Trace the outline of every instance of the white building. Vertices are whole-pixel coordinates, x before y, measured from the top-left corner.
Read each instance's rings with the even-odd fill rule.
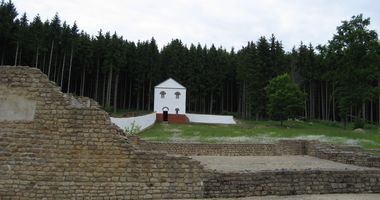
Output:
[[[170,116],[174,117],[176,115],[184,115],[186,112],[186,88],[171,78],[170,78],[156,86],[154,92],[154,110],[157,114],[157,120],[161,122],[160,118],[162,114],[162,121],[168,121],[168,116],[170,122]]]

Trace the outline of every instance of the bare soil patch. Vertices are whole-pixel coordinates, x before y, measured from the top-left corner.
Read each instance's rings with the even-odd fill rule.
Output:
[[[267,170],[282,170],[280,169],[295,170],[318,169],[325,170],[363,170],[374,169],[372,168],[363,167],[352,165],[339,163],[327,160],[325,160],[309,156],[192,156],[192,158],[201,162],[201,164],[210,169],[216,169],[217,171],[232,172],[246,171],[253,172]]]

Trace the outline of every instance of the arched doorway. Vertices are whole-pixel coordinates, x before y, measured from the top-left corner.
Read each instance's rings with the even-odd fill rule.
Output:
[[[162,108],[163,114],[163,121],[166,122],[168,121],[168,114],[169,108],[168,107],[164,107]]]

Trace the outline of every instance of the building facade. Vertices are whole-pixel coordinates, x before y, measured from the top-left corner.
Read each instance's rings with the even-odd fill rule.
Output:
[[[170,78],[154,87],[154,112],[156,112],[158,122],[162,121],[166,121],[170,123],[187,123],[188,119],[185,115],[186,111],[186,88],[173,79]]]

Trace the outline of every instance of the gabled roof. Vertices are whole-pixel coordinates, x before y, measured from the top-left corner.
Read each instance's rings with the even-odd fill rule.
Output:
[[[171,78],[170,78],[165,81],[161,83],[154,87],[157,88],[169,88],[182,89],[186,89],[186,88],[173,79]]]

